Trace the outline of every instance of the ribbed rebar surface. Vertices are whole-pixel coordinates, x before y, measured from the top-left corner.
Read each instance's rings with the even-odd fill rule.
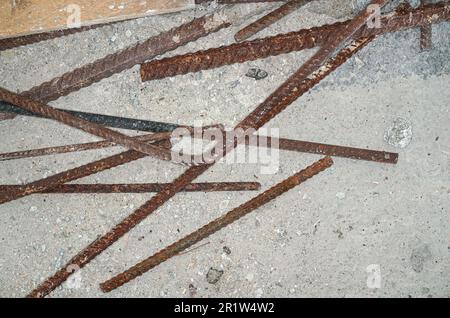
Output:
[[[324,45],[330,35],[349,23],[348,21],[297,31],[256,40],[248,41],[177,56],[151,61],[141,66],[141,79],[146,81],[206,70],[228,65],[250,61],[311,48]],[[382,34],[439,22],[450,20],[450,7],[443,3],[438,3],[420,7],[415,9],[401,11],[394,15],[389,14],[381,19],[381,28],[369,29],[365,27],[356,34],[354,38]]]

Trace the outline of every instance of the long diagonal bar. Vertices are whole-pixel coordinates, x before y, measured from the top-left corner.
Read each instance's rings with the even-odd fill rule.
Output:
[[[225,11],[221,11],[195,19],[187,23],[152,37],[143,42],[120,51],[106,56],[92,63],[88,64],[34,87],[27,91],[20,94],[36,100],[45,103],[58,99],[80,89],[91,85],[115,74],[121,72],[156,56],[175,49],[189,42],[194,41],[209,34],[216,32],[230,25],[230,18],[226,16]]]

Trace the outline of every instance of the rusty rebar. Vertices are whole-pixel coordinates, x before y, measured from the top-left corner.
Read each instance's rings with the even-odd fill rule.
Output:
[[[66,112],[85,120],[104,126],[115,128],[140,131],[151,132],[157,133],[158,132],[170,132],[177,128],[181,127],[181,125],[170,123],[138,119],[114,116],[71,110],[56,108],[58,110]],[[9,113],[20,115],[38,117],[44,117],[42,116],[7,103],[0,102],[0,112],[6,112],[5,115]]]
[[[143,81],[158,79],[216,68],[226,65],[245,62],[316,47],[324,45],[331,33],[348,24],[350,21],[346,21],[283,34],[229,45],[177,56],[151,61],[141,66],[141,77]],[[366,27],[359,31],[355,37],[365,37],[403,30],[409,28],[450,20],[450,7],[444,3],[438,3],[420,7],[416,9],[399,12],[395,15],[389,14],[381,18],[381,28],[374,28],[370,29]]]
[[[75,144],[60,146],[49,147],[36,149],[24,150],[8,153],[0,154],[0,161],[4,161],[11,160],[27,158],[43,156],[55,154],[59,154],[90,150],[97,149],[105,148],[117,146],[114,142],[103,140],[104,141],[91,142],[87,143]],[[157,141],[166,139],[170,139],[171,135],[170,131],[165,133],[160,133],[134,137],[137,140],[148,142],[151,141]]]
[[[328,156],[348,158],[358,160],[372,161],[382,163],[396,164],[398,160],[398,153],[387,152],[367,149],[358,148],[343,146],[326,144],[313,142],[280,138],[267,137],[266,141],[267,143],[266,147],[271,147],[275,144],[282,150],[316,154],[320,154]],[[247,140],[246,144],[248,144]]]
[[[55,120],[59,122],[105,139],[126,147],[163,160],[171,161],[171,154],[168,150],[149,144],[110,129],[103,126],[86,121],[70,114],[56,109],[27,97],[14,93],[3,88],[0,88],[0,99],[7,102],[22,108]]]
[[[53,275],[47,279],[33,290],[27,297],[44,297],[54,290],[70,277],[73,272],[69,270],[75,265],[82,268],[98,255],[102,253],[106,249],[163,205],[185,187],[209,169],[214,163],[206,165],[193,166],[188,169],[168,186],[156,194],[148,201],[110,230],[110,231],[94,241],[75,256],[65,265]],[[325,68],[314,73],[311,78],[300,83],[295,82],[295,96],[297,98],[308,91],[341,65],[372,40],[375,38],[371,37],[352,42],[346,49],[340,51],[334,59],[330,59]],[[280,99],[271,98],[271,104],[264,102],[234,128],[248,127],[252,125],[257,130],[288,106],[284,101],[284,97],[287,93],[284,88],[289,82],[293,81],[297,78],[290,78],[281,86],[276,90],[276,94],[279,94]],[[237,143],[229,148],[229,152],[238,145]],[[289,100],[291,104],[296,98],[291,98]],[[289,95],[293,95],[292,91]]]
[[[49,102],[63,96],[99,81],[112,75],[123,71],[165,52],[172,50],[187,43],[231,25],[224,15],[216,14],[212,14],[197,18],[189,22],[165,32],[159,34],[145,41],[134,46],[109,55],[94,62],[83,66],[61,76],[33,88],[23,94],[39,101]]]
[[[136,265],[116,276],[100,284],[100,287],[103,292],[109,292],[140,276],[146,272],[197,243],[245,216],[309,179],[332,166],[333,162],[330,157],[325,157],[299,172],[245,203],[207,224],[201,228],[178,241],[161,250],[152,256],[142,261]]]
[[[431,23],[421,27],[420,32],[420,47],[421,51],[426,51],[431,49],[432,47],[432,25]],[[430,0],[421,0],[421,6],[430,4],[433,2]]]
[[[262,147],[275,147],[272,145],[278,145],[279,149],[307,153],[320,154],[347,158],[359,160],[363,160],[395,164],[398,160],[398,153],[394,153],[382,151],[341,146],[282,138],[276,138],[255,135],[256,142],[255,146]],[[0,161],[12,160],[19,159],[42,156],[82,151],[115,146],[113,142],[101,141],[99,142],[85,143],[34,149],[0,154]],[[246,145],[251,145],[251,139],[246,139]],[[265,139],[265,143],[261,143],[261,138]]]
[[[143,184],[65,184],[40,192],[46,194],[59,194],[78,193],[89,194],[100,193],[104,194],[113,193],[145,193],[158,192],[169,185],[168,183],[147,183]],[[180,191],[187,192],[208,192],[231,191],[255,191],[260,190],[260,183],[254,182],[210,182],[206,183],[193,183],[188,185]],[[17,191],[21,189],[22,185],[0,185],[0,192],[4,192]]]
[[[195,179],[208,170],[208,168],[213,164],[191,167],[180,176],[173,181],[172,185],[166,187],[143,205],[108,232],[85,248],[53,275],[48,278],[31,292],[27,297],[44,297],[60,285],[71,276],[72,272],[69,270],[75,265],[82,268],[98,255],[110,246],[156,210],[188,184],[192,183]],[[87,168],[80,167],[78,171],[79,178],[93,173],[102,171],[112,166],[136,160],[143,157],[141,153],[129,151],[107,161],[103,160],[100,164],[93,163]],[[299,87],[299,91],[307,92],[310,89],[357,52],[357,49],[349,49],[347,48],[331,62],[333,67],[329,67],[327,72],[317,72],[314,81],[306,81]],[[367,40],[358,42],[360,49],[371,41]],[[255,129],[260,128],[263,124],[259,127],[255,126]],[[261,104],[257,109],[261,110]],[[99,169],[99,167],[105,167],[105,169]],[[70,177],[73,174],[67,173]]]
[[[372,13],[365,9],[356,17],[346,25],[330,35],[328,41],[310,58],[284,83],[273,93],[238,126],[244,129],[258,127],[267,122],[283,110],[300,96],[302,91],[298,86],[307,81],[314,81],[315,76],[314,72],[325,73],[329,72],[329,69],[334,67],[335,63],[329,63],[325,65],[326,62],[339,47],[353,36],[360,29],[366,24]],[[353,50],[358,50],[367,43],[373,40],[373,36],[369,38],[361,38],[357,40],[345,50],[340,53],[337,57],[341,56],[345,61]],[[390,0],[372,0],[370,5],[377,5],[382,7]]]
[[[71,28],[62,30],[58,30],[42,33],[28,35],[10,38],[0,39],[0,51],[11,49],[17,47],[28,45],[48,40],[62,37],[103,27],[109,25],[119,22],[117,21],[112,22],[87,26],[83,26],[76,28]]]
[[[275,2],[285,2],[288,0],[195,0],[195,4],[200,4],[212,2],[214,1],[218,3],[219,4],[237,4],[256,3]]]
[[[42,192],[68,182],[72,181],[97,173],[146,157],[147,155],[133,150],[129,150],[124,152],[95,161],[51,176],[46,178],[41,179],[22,186],[16,191],[12,191],[4,193],[0,193],[0,204],[8,202],[36,193]],[[172,145],[169,139],[170,133],[155,133],[155,134],[133,137],[129,137],[136,139],[141,142],[156,142],[155,145],[158,145],[162,149],[170,153]],[[223,130],[223,125],[212,125],[210,126],[201,127],[201,131],[203,132],[208,129],[218,129]],[[193,132],[192,128],[188,127],[184,127],[187,129]]]
[[[248,25],[242,29],[237,32],[234,37],[237,42],[243,41],[249,38],[264,29],[280,20],[289,14],[302,7],[313,0],[290,0],[278,8]]]
[[[8,202],[36,193],[42,192],[62,184],[82,178],[90,175],[96,173],[134,161],[145,157],[145,154],[133,150],[129,150],[124,152],[77,167],[30,183],[23,186],[16,191],[12,191],[4,193],[0,193],[0,204]],[[170,149],[170,142],[166,139],[155,143],[168,149]],[[154,136],[149,136],[149,138],[154,138]]]

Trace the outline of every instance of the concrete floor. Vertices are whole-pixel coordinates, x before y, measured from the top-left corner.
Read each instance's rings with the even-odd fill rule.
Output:
[[[400,156],[397,166],[337,158],[332,168],[210,237],[189,253],[174,258],[110,294],[103,294],[97,285],[256,195],[252,192],[204,193],[180,193],[93,261],[72,280],[52,293],[51,297],[329,297],[450,297],[450,89],[450,23],[434,26],[433,51],[419,53],[418,29],[382,36],[310,92],[299,99],[265,127],[279,128],[281,137],[399,152]],[[309,50],[141,84],[138,66],[50,103],[62,108],[186,124],[202,119],[203,124],[222,123],[230,128],[259,104],[315,51]],[[94,239],[108,230],[150,198],[153,194],[99,195],[35,195],[0,205],[0,297],[23,297]],[[194,11],[140,19],[0,53],[0,86],[16,91],[21,91],[189,20],[193,15],[200,16],[212,8],[200,8]],[[13,120],[0,121],[0,152],[98,140],[89,135],[48,120],[19,117]],[[1,184],[27,183],[118,152],[121,148],[2,162],[0,168]],[[279,173],[272,175],[262,174],[257,164],[217,164],[196,181],[259,181],[265,190],[320,158],[316,155],[281,152]],[[309,4],[260,34],[264,36],[332,22],[352,15],[362,1],[332,0]],[[170,182],[185,169],[166,162],[146,158],[78,181],[83,183]],[[240,26],[234,26],[170,52],[167,56],[230,43]],[[412,140],[405,148],[396,148],[384,140],[385,133],[399,117],[412,125]],[[251,66],[268,71],[269,77],[259,81],[244,76]],[[240,5],[243,13],[268,11],[274,4]],[[206,276],[211,268],[224,273],[215,284],[209,283]]]

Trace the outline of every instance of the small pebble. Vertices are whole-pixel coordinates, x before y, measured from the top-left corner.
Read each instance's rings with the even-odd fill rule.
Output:
[[[208,272],[206,276],[207,281],[211,284],[215,284],[219,281],[225,271],[221,270],[215,269],[211,267]]]
[[[253,78],[256,80],[260,80],[265,78],[269,75],[268,74],[266,71],[256,68],[250,68],[246,74],[247,77]]]
[[[229,247],[225,246],[224,245],[223,250],[224,252],[229,255],[231,254],[231,249]]]

